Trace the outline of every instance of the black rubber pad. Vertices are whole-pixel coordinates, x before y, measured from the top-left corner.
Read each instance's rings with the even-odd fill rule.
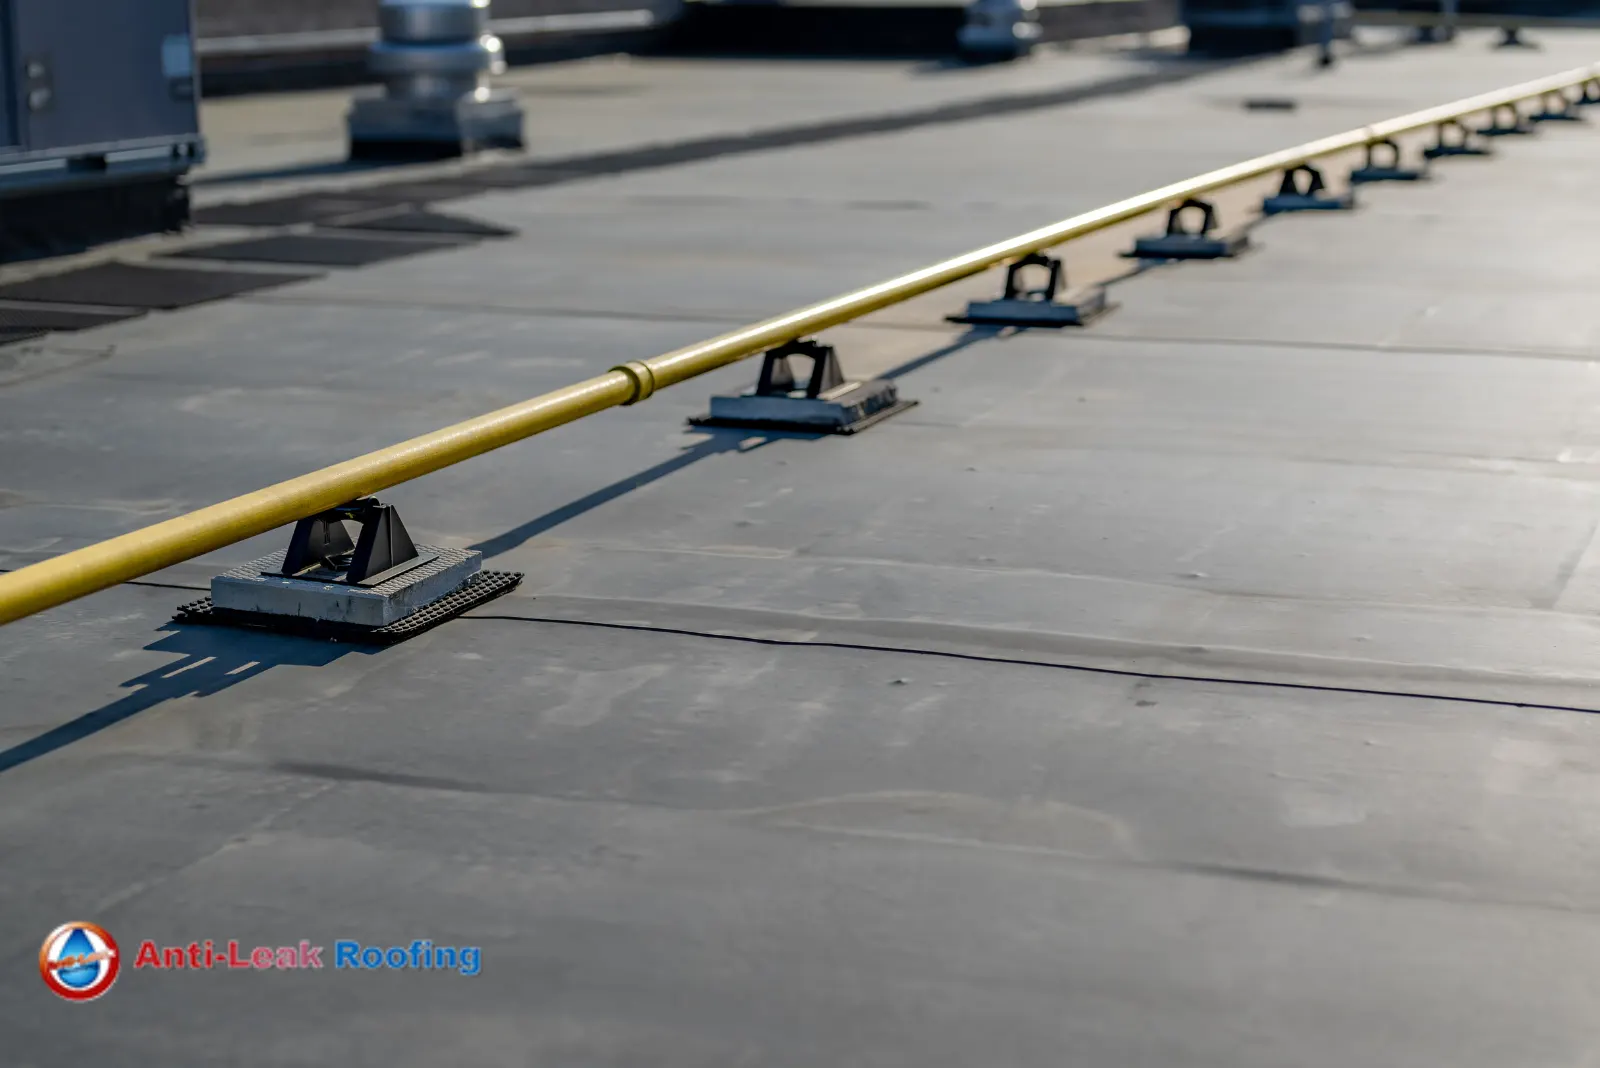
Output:
[[[523,574],[515,572],[481,571],[456,590],[424,606],[411,615],[386,626],[374,628],[305,618],[215,608],[208,597],[179,606],[173,618],[180,623],[224,626],[273,632],[354,644],[391,645],[418,635],[512,590],[521,582]]]
[[[325,228],[370,231],[386,231],[437,234],[451,234],[482,237],[513,237],[517,231],[471,218],[417,208],[409,208],[392,211],[382,211],[344,217],[321,225]]]
[[[266,273],[155,267],[113,262],[55,275],[43,276],[0,287],[0,299],[147,309],[175,309],[320,276],[316,274]]]
[[[370,238],[340,234],[323,233],[319,234],[283,234],[188,249],[168,254],[172,257],[253,262],[299,264],[334,267],[358,267],[427,252],[457,247],[472,242],[470,238],[424,240],[387,237]]]
[[[313,193],[248,203],[223,204],[197,208],[194,212],[194,219],[198,224],[249,226],[284,226],[301,224],[395,204],[393,198],[383,194],[363,195],[358,191],[347,194]]]
[[[129,308],[90,311],[73,309],[0,307],[0,331],[76,331],[139,317],[146,314],[145,309]]]

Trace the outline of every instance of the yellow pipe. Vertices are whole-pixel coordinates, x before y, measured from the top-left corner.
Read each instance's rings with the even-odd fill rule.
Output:
[[[833,327],[972,275],[1013,258],[1052,247],[1158,209],[1176,201],[1336,153],[1480,112],[1585,84],[1596,77],[1596,67],[1586,67],[1480,95],[1248,160],[1132,197],[867,288],[861,289],[652,359],[627,363],[600,376],[332,466],[5,574],[0,574],[0,624],[5,624],[117,584],[134,579],[612,407],[644,401],[652,393],[791,340]]]

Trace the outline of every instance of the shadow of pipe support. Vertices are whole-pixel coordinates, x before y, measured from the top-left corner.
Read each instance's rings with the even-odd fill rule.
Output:
[[[347,654],[369,652],[355,647],[286,637],[167,624],[162,630],[164,635],[144,648],[148,652],[179,655],[179,660],[167,662],[122,684],[127,694],[31,738],[0,751],[0,774],[51,754],[169,702],[186,697],[208,697],[239,685],[277,666],[324,667]]]

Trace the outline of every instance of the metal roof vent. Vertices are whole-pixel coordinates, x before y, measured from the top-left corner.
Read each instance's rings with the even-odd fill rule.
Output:
[[[523,112],[513,93],[492,88],[489,79],[505,69],[503,43],[489,31],[489,0],[381,0],[378,9],[380,38],[369,50],[369,69],[384,82],[383,93],[358,97],[348,116],[351,158],[445,158],[488,148],[522,148]]]

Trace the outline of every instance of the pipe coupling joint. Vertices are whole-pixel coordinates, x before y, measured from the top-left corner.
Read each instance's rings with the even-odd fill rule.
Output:
[[[623,374],[629,378],[633,386],[633,396],[624,405],[632,405],[646,400],[655,392],[657,385],[654,373],[648,365],[641,361],[632,361],[611,369]]]

